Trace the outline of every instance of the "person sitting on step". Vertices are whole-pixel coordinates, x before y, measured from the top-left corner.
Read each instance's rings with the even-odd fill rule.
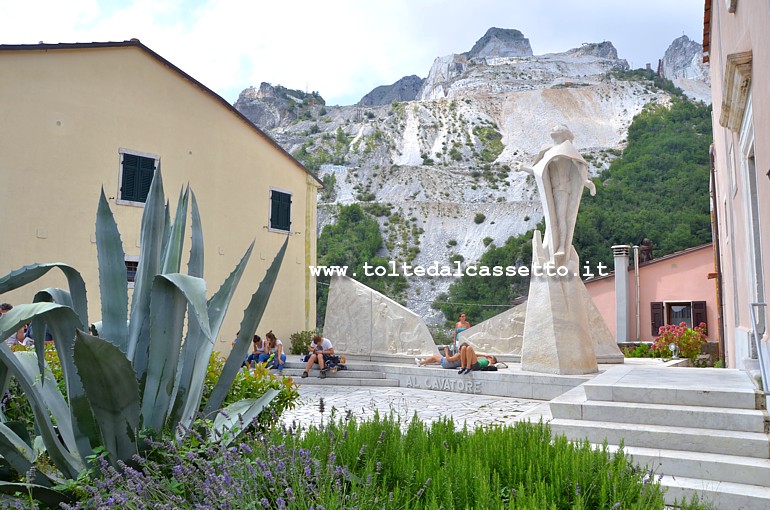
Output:
[[[246,357],[242,365],[242,366],[251,367],[252,363],[256,363],[261,361],[260,358],[261,356],[266,354],[267,352],[266,344],[260,336],[255,334],[253,338],[253,352]]]
[[[277,368],[280,375],[281,374],[286,360],[286,355],[283,351],[283,347],[282,343],[274,334],[271,329],[266,335],[266,352],[259,356],[259,362],[267,363],[270,368]]]
[[[325,365],[325,361],[326,357],[334,354],[334,349],[331,341],[318,335],[314,335],[311,343],[309,347],[310,354],[304,371],[301,377],[306,378],[315,363],[318,363],[320,371],[319,377],[322,379],[326,378],[328,369]]]

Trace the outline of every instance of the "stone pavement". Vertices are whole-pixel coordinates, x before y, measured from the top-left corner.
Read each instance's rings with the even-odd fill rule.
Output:
[[[392,413],[406,424],[416,414],[424,423],[431,423],[444,417],[452,417],[459,429],[466,423],[470,429],[482,426],[510,424],[521,419],[536,421],[551,419],[548,401],[484,395],[440,392],[427,390],[398,387],[371,387],[300,385],[300,404],[294,409],[283,412],[282,422],[288,426],[294,422],[298,425],[304,427],[342,418],[349,412],[358,420],[370,419],[377,411],[381,416]],[[319,402],[322,397],[324,402],[324,415],[319,412]]]

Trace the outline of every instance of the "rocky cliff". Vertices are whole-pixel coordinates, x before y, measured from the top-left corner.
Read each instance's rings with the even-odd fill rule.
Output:
[[[681,88],[692,98],[710,103],[711,99],[710,92],[710,78],[708,64],[703,64],[703,53],[701,43],[690,40],[685,34],[672,42],[661,60],[661,72],[664,77],[672,81]]]
[[[403,78],[390,85],[382,86],[377,87],[363,97],[358,104],[360,106],[374,106],[391,104],[392,102],[409,101],[415,100],[425,80],[415,75],[411,75]]]
[[[467,53],[437,58],[414,101],[386,101],[386,92],[370,98],[371,104],[333,107],[306,100],[300,115],[282,110],[275,97],[247,88],[235,106],[328,184],[319,197],[319,231],[334,218],[340,204],[360,203],[378,218],[385,243],[382,255],[394,261],[428,266],[436,262],[443,265],[459,260],[466,264],[478,259],[491,243],[501,244],[509,237],[532,229],[543,216],[533,178],[515,170],[522,163],[529,164],[544,144],[550,142],[549,131],[555,124],[566,123],[575,133],[575,144],[597,174],[622,152],[630,119],[650,102],[667,103],[670,97],[647,79],[635,78],[610,42],[588,44],[561,53],[533,56],[527,39],[517,30],[490,29]],[[438,293],[446,290],[453,279],[449,277],[411,278],[405,304],[431,321],[443,322],[429,306]]]

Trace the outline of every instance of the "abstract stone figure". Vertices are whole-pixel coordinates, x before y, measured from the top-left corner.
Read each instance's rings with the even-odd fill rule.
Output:
[[[393,300],[349,277],[336,275],[332,277],[328,297],[324,331],[324,336],[332,340],[336,351],[351,355],[369,356],[398,355],[411,357],[437,354],[438,350],[427,327],[421,317]]]
[[[533,258],[521,356],[522,370],[567,375],[578,375],[598,372],[597,348],[604,357],[622,357],[622,353],[594,331],[595,308],[579,276],[580,266],[578,255],[571,243],[583,188],[587,187],[595,195],[595,187],[588,179],[588,166],[572,144],[573,136],[567,126],[559,125],[550,132],[555,145],[541,151],[532,168],[524,167],[520,169],[535,176],[546,221],[545,241],[538,230],[533,235]]]
[[[583,187],[587,187],[593,196],[596,191],[594,184],[588,178],[588,165],[572,144],[574,137],[571,131],[564,124],[553,128],[550,135],[555,145],[543,149],[535,160],[533,168],[523,166],[519,169],[535,176],[543,208],[546,225],[544,247],[550,255],[549,260],[557,266],[565,266],[572,242],[577,214],[581,200]]]

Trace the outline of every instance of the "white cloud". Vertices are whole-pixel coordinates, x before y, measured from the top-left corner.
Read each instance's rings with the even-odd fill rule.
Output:
[[[673,39],[685,33],[698,42],[702,35],[703,0],[647,0],[643,2],[619,2],[615,0],[556,0],[533,2],[529,0],[375,0],[328,0],[324,1],[294,0],[263,2],[227,0],[77,0],[65,2],[54,0],[0,3],[0,44],[112,41],[134,37],[233,103],[241,89],[265,81],[289,87],[319,91],[330,104],[352,104],[377,85],[389,84],[406,75],[426,76],[434,57],[466,51],[492,26],[519,29],[529,38],[535,54],[563,51],[586,42],[613,41],[620,55],[637,68],[648,62],[654,66]]]

